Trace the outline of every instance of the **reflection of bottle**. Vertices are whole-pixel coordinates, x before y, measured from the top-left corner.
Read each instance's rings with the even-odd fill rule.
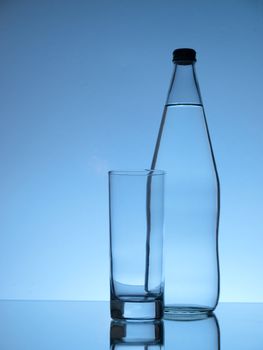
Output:
[[[166,219],[164,252],[165,260],[165,313],[170,317],[183,314],[207,313],[216,307],[219,295],[218,233],[219,215],[219,181],[206,119],[194,67],[196,52],[191,49],[176,49],[173,54],[173,60],[175,68],[164,111],[153,157],[151,168],[159,168],[166,171],[166,192],[165,215]]]
[[[169,320],[165,321],[165,349],[168,350],[220,350],[220,332],[219,325],[217,321],[216,316],[212,314],[212,315],[204,318],[192,320],[184,321],[171,321]]]
[[[110,329],[110,349],[113,350],[125,349],[127,346],[127,349],[146,350],[161,350],[163,343],[163,321],[138,321],[140,322],[132,321],[126,321],[122,320],[120,321],[112,321]]]

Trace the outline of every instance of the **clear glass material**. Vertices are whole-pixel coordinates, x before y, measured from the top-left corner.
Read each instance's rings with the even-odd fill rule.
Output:
[[[193,320],[185,322],[186,321],[165,321],[165,333],[166,337],[165,341],[165,345],[166,350],[175,350],[173,349],[182,350],[220,350],[220,332],[218,323],[215,314],[207,317]]]
[[[110,349],[113,350],[121,349],[152,350],[159,350],[163,349],[163,322],[161,321],[136,322],[132,321],[112,321],[110,328]]]
[[[213,152],[206,119],[195,72],[194,62],[187,64],[176,64],[163,115],[151,166],[152,170],[156,167],[166,170],[166,197],[165,202],[166,214],[164,252],[165,262],[165,313],[180,317],[184,315],[192,315],[196,313],[207,313],[216,307],[219,296],[218,230],[219,220],[219,181]]]
[[[143,171],[109,171],[109,204],[110,226],[110,250],[111,274],[110,278],[111,296],[111,317],[121,319],[160,319],[163,315],[163,288],[164,288],[162,267],[163,251],[164,184],[164,172],[157,170],[147,170]],[[147,200],[150,196],[151,201],[149,206]]]

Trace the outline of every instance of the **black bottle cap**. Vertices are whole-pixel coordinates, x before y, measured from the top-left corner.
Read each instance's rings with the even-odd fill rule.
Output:
[[[188,48],[180,48],[173,51],[173,62],[179,64],[186,65],[191,64],[196,61],[196,52],[194,49]]]

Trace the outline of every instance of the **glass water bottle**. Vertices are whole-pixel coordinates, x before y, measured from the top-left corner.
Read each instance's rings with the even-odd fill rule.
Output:
[[[193,49],[177,49],[173,53],[174,70],[163,114],[152,161],[151,168],[158,168],[166,170],[165,235],[164,255],[165,259],[165,310],[166,316],[174,317],[182,315],[192,315],[198,313],[208,313],[216,307],[219,296],[218,228],[220,203],[219,180],[206,118],[195,71],[196,53]]]

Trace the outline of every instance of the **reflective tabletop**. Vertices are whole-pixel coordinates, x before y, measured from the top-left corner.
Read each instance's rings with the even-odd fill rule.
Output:
[[[164,320],[160,322],[125,322],[116,322],[111,320],[109,314],[109,302],[49,301],[0,301],[0,350],[67,349],[131,349],[139,349],[148,350],[152,349],[193,350],[205,349],[222,350],[236,349],[263,350],[263,322],[262,318],[263,304],[251,303],[223,303],[219,304],[214,314],[210,317],[201,320],[183,321],[176,321]]]

